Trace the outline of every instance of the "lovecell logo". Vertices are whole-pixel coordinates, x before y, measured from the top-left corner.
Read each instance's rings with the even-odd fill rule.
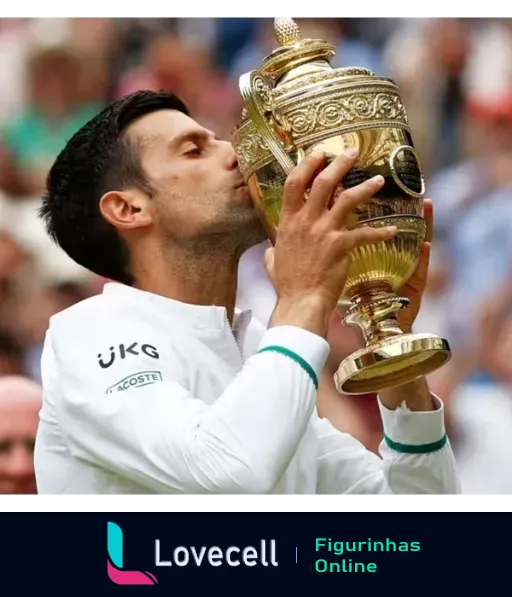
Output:
[[[108,576],[113,583],[120,585],[154,585],[158,582],[154,575],[148,572],[133,570],[125,570],[123,567],[123,532],[118,524],[111,522],[107,522],[107,566]]]

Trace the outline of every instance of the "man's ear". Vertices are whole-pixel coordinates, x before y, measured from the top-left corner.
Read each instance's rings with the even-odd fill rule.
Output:
[[[99,205],[100,211],[105,219],[116,228],[125,230],[144,227],[151,225],[153,221],[153,216],[150,199],[145,195],[134,190],[128,191],[110,191],[101,197]]]

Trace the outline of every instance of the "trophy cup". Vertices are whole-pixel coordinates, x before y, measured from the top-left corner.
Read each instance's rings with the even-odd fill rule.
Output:
[[[312,150],[319,149],[327,155],[327,164],[350,147],[358,150],[357,163],[340,184],[346,189],[378,174],[385,178],[385,185],[368,204],[353,211],[348,227],[396,225],[399,232],[393,239],[354,249],[352,265],[338,307],[344,310],[343,324],[360,328],[366,345],[343,360],[334,376],[338,392],[348,394],[364,394],[399,385],[428,374],[444,365],[452,357],[447,340],[431,334],[403,333],[398,324],[397,312],[408,305],[408,300],[397,294],[415,270],[426,231],[423,209],[425,185],[418,155],[414,148],[407,117],[398,88],[393,81],[360,67],[333,69],[330,62],[335,53],[334,45],[319,39],[302,39],[298,26],[291,18],[274,19],[274,30],[280,46],[262,61],[261,68],[242,75],[239,87],[245,105],[240,122],[234,130],[232,139],[241,171],[271,242],[275,242],[285,180],[295,166]]]

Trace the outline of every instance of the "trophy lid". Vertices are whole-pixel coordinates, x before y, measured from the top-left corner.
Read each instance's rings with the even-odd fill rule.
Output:
[[[302,38],[299,27],[292,18],[274,18],[274,31],[278,42],[280,46],[264,59],[260,71],[265,76],[275,80],[279,78],[287,72],[303,64],[317,60],[321,60],[329,62],[335,55],[335,46],[327,41],[316,39]]]

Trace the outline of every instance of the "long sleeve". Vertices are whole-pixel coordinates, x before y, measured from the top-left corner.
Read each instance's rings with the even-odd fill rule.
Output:
[[[369,451],[356,439],[337,430],[326,419],[318,420],[317,429],[319,444],[319,468],[317,492],[325,494],[458,494],[461,490],[454,456],[444,426],[444,405],[436,396],[436,410],[427,412],[413,412],[403,406],[393,411],[388,409],[378,400],[383,425],[384,437],[380,447],[381,458]]]
[[[257,353],[250,358],[230,384],[217,396],[213,386],[208,400],[192,395],[183,382],[184,370],[192,367],[200,377],[208,377],[206,354],[192,351],[183,335],[183,350],[179,351],[169,341],[165,334],[151,326],[138,325],[136,320],[129,323],[110,321],[103,331],[97,326],[84,327],[80,343],[48,337],[43,361],[46,391],[55,406],[56,418],[70,452],[76,458],[155,492],[214,493],[269,493],[291,462],[316,406],[317,380],[323,368],[330,348],[325,340],[302,329],[285,326],[272,328],[265,333]],[[117,357],[110,367],[99,367],[96,359],[97,347],[118,347],[124,343],[123,359]],[[145,340],[130,345],[125,339]],[[103,363],[108,362],[108,353],[103,354]],[[41,456],[40,472],[45,465]]]

